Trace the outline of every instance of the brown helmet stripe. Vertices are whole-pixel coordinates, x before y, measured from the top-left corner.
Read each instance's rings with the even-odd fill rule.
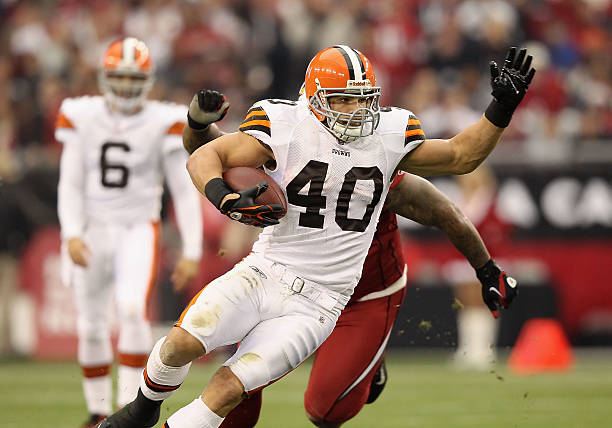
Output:
[[[361,57],[360,52],[355,49],[351,48],[355,53],[358,59],[358,60],[362,73],[361,79],[364,80],[366,79],[366,70],[363,61]]]
[[[338,45],[337,45],[333,47],[337,49],[338,49],[343,56],[346,62],[348,68],[349,74],[349,79],[351,80],[355,80],[355,71],[353,65],[353,63],[347,51],[344,46]]]

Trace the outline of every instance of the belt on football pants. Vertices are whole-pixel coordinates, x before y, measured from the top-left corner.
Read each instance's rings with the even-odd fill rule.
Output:
[[[272,269],[283,285],[287,287],[293,294],[299,294],[316,303],[327,310],[339,314],[349,301],[350,297],[336,291],[328,289],[324,286],[302,278],[296,275],[285,266],[278,263],[272,263]]]

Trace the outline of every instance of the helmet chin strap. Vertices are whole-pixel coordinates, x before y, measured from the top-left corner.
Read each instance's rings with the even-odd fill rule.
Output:
[[[359,108],[351,114],[330,110],[331,115],[326,115],[326,126],[339,139],[346,142],[352,142],[359,138],[368,136],[372,134],[378,123],[378,118],[375,112],[367,108]],[[350,126],[358,117],[359,119],[359,124]]]
[[[355,141],[363,136],[367,136],[372,134],[372,124],[368,122],[369,123],[363,123],[362,125],[353,127],[340,124],[336,121],[332,121],[331,119],[327,118],[327,122],[328,128],[337,138],[345,142],[351,142]]]

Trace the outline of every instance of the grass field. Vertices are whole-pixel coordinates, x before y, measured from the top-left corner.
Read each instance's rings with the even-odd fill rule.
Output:
[[[579,351],[574,369],[567,373],[530,376],[514,376],[502,362],[493,371],[485,373],[457,372],[448,364],[448,354],[430,351],[417,352],[389,355],[387,359],[390,379],[386,389],[375,404],[366,406],[355,419],[344,425],[348,428],[363,428],[506,427],[536,428],[553,427],[583,428],[612,426],[612,351]],[[33,427],[76,428],[84,420],[85,414],[80,381],[80,370],[75,363],[46,363],[23,361],[0,362],[0,426],[4,428],[28,428]],[[265,390],[263,410],[258,427],[267,428],[291,427],[300,428],[312,427],[305,418],[302,403],[303,393],[310,367],[308,362]],[[198,364],[192,367],[189,376],[179,391],[163,404],[159,427],[170,413],[190,401],[199,394],[216,365]]]

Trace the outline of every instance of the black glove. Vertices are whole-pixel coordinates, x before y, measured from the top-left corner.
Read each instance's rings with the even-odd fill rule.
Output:
[[[209,181],[205,188],[205,193],[208,198],[222,213],[239,222],[258,227],[264,227],[278,224],[279,222],[274,215],[283,211],[282,205],[278,204],[259,204],[254,201],[257,197],[267,190],[268,186],[267,182],[261,182],[250,188],[238,192],[234,192],[225,181],[220,178],[216,178]],[[240,198],[228,199],[221,205],[222,199],[231,194],[237,194]]]
[[[485,265],[475,270],[477,276],[482,285],[482,299],[496,319],[498,316],[498,309],[500,306],[507,309],[518,294],[517,282],[514,278],[507,276],[506,272],[501,270],[491,258]]]
[[[188,114],[188,123],[191,128],[197,130],[204,130],[212,123],[222,120],[229,109],[230,104],[222,93],[212,90],[199,90],[194,96],[190,104]]]
[[[490,61],[491,83],[493,100],[489,105],[485,113],[488,120],[498,127],[504,127],[508,126],[513,113],[522,100],[534,76],[536,69],[530,68],[533,57],[529,54],[525,60],[526,50],[522,48],[516,56],[516,47],[511,47],[508,51],[503,67],[500,69],[495,61]]]

